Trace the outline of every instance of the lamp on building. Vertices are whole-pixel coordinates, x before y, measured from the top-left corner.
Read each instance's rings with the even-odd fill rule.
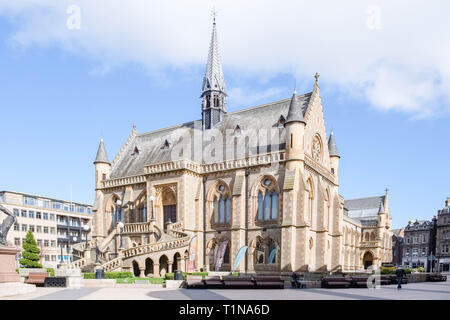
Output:
[[[151,220],[155,220],[154,215],[153,202],[154,204],[155,198],[152,194],[149,199],[150,199],[151,209]]]

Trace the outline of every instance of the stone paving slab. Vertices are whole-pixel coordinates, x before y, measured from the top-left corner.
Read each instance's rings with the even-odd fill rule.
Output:
[[[36,292],[29,294],[1,298],[0,300],[9,300],[13,299],[24,300],[34,299],[43,300],[159,300],[233,300],[237,299],[244,300],[381,300],[450,300],[450,281],[445,282],[437,282],[413,283],[404,285],[402,290],[398,290],[395,285],[382,286],[378,289],[369,289],[365,288],[357,289],[326,289],[318,288],[274,290],[266,289],[220,289],[214,290],[192,289],[178,289],[143,287],[97,288],[82,288],[78,289],[66,288],[36,288]]]

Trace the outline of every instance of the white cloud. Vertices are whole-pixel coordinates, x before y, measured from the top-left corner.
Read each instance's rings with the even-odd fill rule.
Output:
[[[274,101],[270,98],[278,97],[282,92],[286,91],[285,88],[270,88],[266,90],[262,91],[255,91],[254,89],[246,88],[237,87],[228,89],[229,101],[233,103],[229,104],[240,108],[245,107],[251,106],[255,106],[256,104],[265,103],[269,101]],[[228,110],[231,111],[236,111],[234,110]]]
[[[16,0],[12,1],[0,1],[0,15],[10,18],[15,28],[9,42],[23,47],[57,45],[66,50],[88,56],[97,61],[100,67],[95,72],[130,62],[142,64],[152,75],[161,75],[166,70],[177,68],[183,71],[205,63],[211,29],[211,10],[214,5],[220,13],[217,19],[222,58],[224,68],[245,76],[267,79],[279,73],[291,73],[299,79],[310,78],[317,70],[321,75],[322,88],[328,84],[338,87],[350,94],[363,94],[374,107],[384,110],[396,110],[422,117],[446,112],[450,101],[450,24],[447,15],[450,10],[450,2],[435,0],[432,5],[425,1],[376,1],[368,2],[353,0],[342,2],[333,1],[257,0],[177,1],[121,0]],[[69,30],[66,26],[69,15],[66,11],[71,4],[81,7],[81,30]],[[246,98],[236,88],[233,92],[243,99],[258,99],[262,92]],[[370,16],[379,11],[379,17]]]

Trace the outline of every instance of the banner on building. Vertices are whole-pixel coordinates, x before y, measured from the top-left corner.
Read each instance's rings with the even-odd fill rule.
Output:
[[[275,247],[270,253],[269,255],[268,262],[270,264],[276,263],[275,262],[276,254],[277,250]]]
[[[220,243],[219,246],[216,257],[215,271],[219,271],[223,263],[223,262],[228,245],[229,240],[227,240]]]
[[[193,244],[195,238],[196,240],[197,236],[196,235],[190,240],[189,245],[189,255],[188,268],[188,272],[191,272],[196,271],[195,266],[195,260],[196,252],[195,248]]]
[[[241,247],[237,254],[235,259],[235,263],[233,267],[232,272],[236,272],[234,271],[239,267],[240,263],[246,252],[248,248],[248,246],[245,246]]]

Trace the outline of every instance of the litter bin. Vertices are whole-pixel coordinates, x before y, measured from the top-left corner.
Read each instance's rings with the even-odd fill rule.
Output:
[[[177,271],[174,271],[174,280],[183,280],[183,272],[179,270],[175,270]]]
[[[97,269],[95,274],[95,278],[98,279],[103,279],[105,278],[105,274],[103,269]]]

